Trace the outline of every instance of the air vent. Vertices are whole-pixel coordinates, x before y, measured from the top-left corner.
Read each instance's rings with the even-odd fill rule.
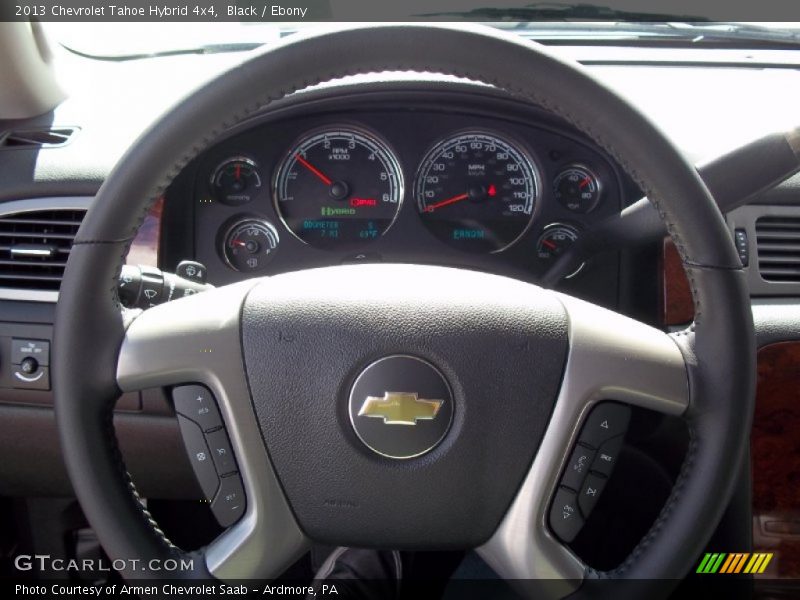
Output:
[[[765,216],[757,219],[756,224],[756,234],[759,272],[762,279],[773,282],[800,283],[800,217]]]
[[[62,128],[49,128],[31,129],[12,131],[6,134],[0,141],[0,147],[7,148],[29,148],[34,147],[49,148],[62,146],[68,143],[77,129],[73,127],[64,127]]]
[[[66,263],[73,241],[85,212],[79,209],[49,209],[13,213],[0,217],[0,288],[7,288],[46,291],[58,291]]]

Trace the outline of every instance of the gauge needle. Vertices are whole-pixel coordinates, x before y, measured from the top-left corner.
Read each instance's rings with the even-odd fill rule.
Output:
[[[445,200],[440,201],[433,204],[428,205],[425,209],[426,212],[432,212],[439,208],[462,201],[470,197],[468,193],[464,193],[450,198]]]
[[[327,185],[332,185],[332,180],[325,175],[320,171],[301,156],[296,153],[295,157],[297,161]]]
[[[553,250],[557,249],[557,245],[553,242],[550,240],[543,240],[541,244]]]
[[[246,242],[244,242],[240,240],[231,240],[231,244],[235,246],[245,247],[247,246]]]
[[[587,176],[580,182],[579,187],[581,189],[585,187],[587,185],[591,183],[591,178]]]

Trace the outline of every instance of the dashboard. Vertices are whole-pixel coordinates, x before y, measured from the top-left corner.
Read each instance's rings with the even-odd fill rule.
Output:
[[[565,122],[485,86],[459,81],[423,81],[415,76],[399,83],[390,78],[307,90],[256,114],[219,138],[186,166],[147,216],[128,254],[128,262],[174,271],[181,260],[193,259],[205,264],[209,283],[219,286],[252,277],[353,262],[435,264],[496,273],[531,282],[539,281],[562,249],[597,223],[642,197],[638,189],[604,151]],[[68,145],[40,150],[5,149],[0,165],[0,200],[10,219],[22,206],[55,209],[54,198],[70,198],[72,208],[84,209],[114,164],[152,118],[182,92],[177,82],[208,70],[208,63],[225,57],[168,58],[160,62],[93,67],[118,80],[69,99],[51,118],[56,125],[73,124],[80,128]],[[693,161],[700,161],[795,120],[796,107],[785,90],[800,90],[800,78],[794,69],[612,64],[591,66],[593,72],[657,121]],[[4,330],[0,331],[0,435],[6,455],[26,455],[26,461],[10,461],[0,468],[0,484],[5,495],[64,495],[70,493],[52,421],[52,393],[45,389],[23,389],[11,381],[13,339],[51,340],[53,303],[37,301],[29,288],[24,297],[10,294],[1,298]],[[691,299],[677,254],[653,246],[595,256],[558,289],[658,325],[682,326],[691,319]],[[123,398],[117,406],[117,425],[132,473],[146,496],[157,498],[194,498],[195,484],[164,397],[155,391]],[[797,339],[797,287],[761,281],[752,290],[760,345]],[[800,180],[796,177],[738,210],[779,211],[779,218],[797,217]],[[744,228],[750,241],[750,273],[759,275],[757,217],[737,213],[728,217],[732,229]],[[781,506],[756,498],[764,520],[784,520],[779,511],[797,511],[794,501]],[[774,490],[787,477],[765,468],[755,472],[763,490]],[[761,443],[781,437],[765,425]],[[758,118],[740,120],[755,104]],[[785,374],[796,373],[796,358],[785,366]],[[675,286],[682,290],[683,306],[675,301]],[[32,124],[44,128],[52,123],[42,117]],[[775,408],[759,397],[764,414]],[[583,50],[597,62],[599,49]],[[152,94],[154,80],[164,93]],[[778,538],[764,528],[766,541]],[[784,440],[796,431],[787,425]],[[664,319],[656,310],[663,301]],[[128,96],[135,87],[142,96]]]
[[[194,246],[171,244],[165,236],[161,263],[168,269],[189,256],[206,265],[209,282],[219,286],[249,277],[352,262],[392,262],[447,265],[494,272],[536,282],[562,252],[596,222],[615,213],[637,195],[605,153],[554,117],[492,92],[466,91],[385,86],[379,91],[308,91],[306,100],[277,107],[238,126],[189,165],[166,194],[164,219],[185,225],[187,213],[193,216],[189,237]],[[595,259],[572,274],[566,286],[605,304],[613,303],[618,264],[616,255]]]

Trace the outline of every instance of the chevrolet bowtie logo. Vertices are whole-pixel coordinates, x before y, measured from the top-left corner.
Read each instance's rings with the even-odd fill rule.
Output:
[[[434,420],[444,402],[443,400],[437,400],[419,399],[417,393],[393,392],[385,392],[384,397],[368,396],[359,410],[358,416],[382,418],[384,423],[390,425],[416,425],[418,420]]]

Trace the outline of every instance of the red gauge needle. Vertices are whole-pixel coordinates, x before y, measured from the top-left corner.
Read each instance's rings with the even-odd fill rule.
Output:
[[[579,187],[581,189],[585,187],[587,185],[591,183],[591,178],[587,176],[580,182]]]
[[[543,240],[541,244],[553,250],[557,249],[557,245],[553,242],[550,240]]]
[[[464,193],[445,200],[440,201],[433,204],[428,205],[425,209],[426,212],[432,212],[442,207],[462,201],[470,197],[468,193]]]
[[[235,180],[238,181],[240,180],[241,174],[241,165],[237,164],[235,168]]]
[[[297,161],[327,185],[332,185],[332,180],[325,175],[320,171],[301,156],[296,153],[295,157]]]
[[[245,247],[247,246],[246,242],[240,241],[242,240],[233,240],[232,239],[231,244],[235,246]]]

